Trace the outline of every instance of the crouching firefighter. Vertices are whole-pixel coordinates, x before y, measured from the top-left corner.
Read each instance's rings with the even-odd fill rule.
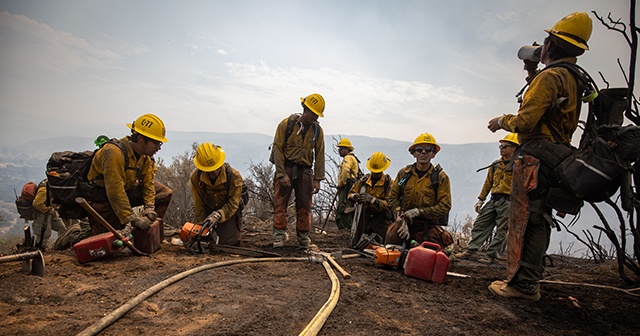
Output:
[[[191,174],[190,181],[193,194],[196,223],[202,223],[206,221],[210,222],[209,232],[216,232],[219,244],[228,245],[240,245],[240,233],[242,218],[241,212],[243,204],[242,197],[242,188],[243,180],[240,173],[225,162],[226,153],[222,148],[206,141],[197,147],[193,162],[197,169]]]
[[[409,147],[409,151],[417,161],[399,170],[392,186],[389,202],[395,213],[396,220],[389,228],[386,235],[385,244],[400,244],[413,240],[420,244],[424,241],[428,241],[439,244],[443,249],[453,242],[451,235],[440,226],[448,226],[448,217],[451,206],[451,200],[450,181],[448,176],[439,165],[433,165],[431,161],[441,149],[436,142],[435,138],[429,133],[423,133],[416,138],[413,144]]]
[[[165,137],[166,130],[163,121],[153,114],[145,114],[126,126],[131,129],[131,135],[104,143],[93,157],[87,178],[94,187],[89,198],[91,206],[112,226],[117,230],[124,229],[128,223],[134,228],[146,231],[157,217],[163,217],[170,203],[173,191],[162,183],[155,181],[155,163],[153,156],[161,147],[163,143],[168,141]],[[95,218],[89,217],[89,221],[93,235],[108,231]],[[143,216],[137,216],[132,208],[144,205],[144,212]]]
[[[553,160],[563,156],[569,150],[572,137],[577,128],[581,109],[581,97],[584,90],[583,84],[566,67],[556,66],[560,63],[576,64],[577,57],[589,49],[587,43],[592,33],[592,21],[586,12],[576,12],[566,16],[555,24],[551,29],[545,30],[549,34],[542,47],[540,61],[547,67],[537,72],[537,62],[525,60],[525,68],[528,72],[527,80],[529,87],[524,93],[517,115],[508,114],[489,120],[488,128],[493,132],[502,129],[517,133],[521,147],[514,165],[511,192],[511,204],[507,237],[507,276],[505,281],[494,281],[488,288],[497,295],[534,301],[540,299],[540,288],[539,281],[544,270],[543,258],[549,245],[552,221],[550,208],[545,202],[556,182],[553,176]]]

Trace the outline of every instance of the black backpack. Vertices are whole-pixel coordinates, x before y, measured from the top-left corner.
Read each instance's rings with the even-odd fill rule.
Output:
[[[241,201],[238,210],[239,214],[241,214],[243,210],[250,200],[250,196],[249,189],[247,184],[243,178],[241,196]],[[230,163],[224,162],[227,178],[225,184],[225,188],[228,192],[231,184],[231,179],[232,173]],[[207,186],[203,183],[199,183],[199,187],[206,191]],[[199,182],[202,172],[202,171],[198,169],[197,174],[197,179]]]
[[[78,204],[74,201],[78,197],[83,197],[88,201],[106,201],[106,194],[104,190],[100,190],[88,180],[87,175],[91,166],[92,160],[99,148],[94,151],[72,152],[73,151],[53,152],[46,165],[47,185],[47,204],[56,204],[61,206],[59,213],[61,218],[66,218],[81,219],[87,216],[86,211]],[[138,169],[129,166],[129,162],[126,148],[124,143],[117,139],[112,139],[107,142],[116,145],[123,152],[125,163],[125,169]]]

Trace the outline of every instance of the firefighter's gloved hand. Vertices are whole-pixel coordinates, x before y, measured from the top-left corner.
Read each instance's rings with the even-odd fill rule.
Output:
[[[406,220],[403,219],[401,223],[401,225],[397,232],[398,232],[399,239],[400,238],[404,240],[408,240],[410,236],[408,225],[406,221]]]
[[[403,217],[406,220],[410,222],[412,222],[414,218],[418,216],[419,214],[419,209],[415,208],[414,208],[404,212]]]
[[[370,194],[366,194],[366,193],[362,195],[362,201],[368,203],[372,203],[375,199],[375,197]]]
[[[480,213],[480,211],[482,207],[484,202],[482,200],[478,200],[476,204],[475,203],[474,208],[476,213]]]
[[[221,217],[221,213],[218,211],[213,211],[206,219],[206,221],[210,221],[212,226],[213,226],[217,225]]]
[[[142,216],[144,217],[138,217],[131,221],[131,226],[132,226],[137,229],[142,230],[148,230],[150,227],[152,223],[150,219],[146,217]]]
[[[144,212],[144,216],[146,217],[152,222],[156,220],[158,216],[153,206],[150,207],[146,206],[145,205]]]

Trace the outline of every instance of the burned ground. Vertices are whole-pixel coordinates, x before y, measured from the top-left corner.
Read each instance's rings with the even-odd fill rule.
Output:
[[[505,269],[498,265],[489,266],[469,261],[452,262],[449,271],[471,276],[467,278],[448,276],[444,285],[407,277],[397,271],[376,267],[370,258],[359,257],[337,260],[353,277],[346,279],[336,272],[340,285],[339,301],[319,333],[325,335],[403,334],[408,335],[623,335],[640,334],[640,297],[607,288],[557,284],[543,284],[543,296],[538,303],[497,298],[486,289],[491,282],[504,277]],[[196,273],[167,287],[145,300],[105,329],[101,335],[245,335],[249,334],[288,335],[300,333],[329,298],[332,283],[321,264],[306,261],[245,263],[215,268]],[[0,263],[0,335],[69,335],[81,332],[150,287],[179,273],[204,265],[248,257],[228,254],[192,255],[181,246],[165,243],[161,250],[148,257],[135,257],[126,252],[104,260],[80,264],[72,250],[45,252],[46,274],[40,277],[21,272],[19,262]],[[613,260],[600,265],[587,260],[553,256],[553,266],[546,269],[544,278],[553,281],[585,283],[624,288]],[[284,248],[276,250],[270,247],[270,224],[255,221],[248,224],[243,237],[243,246],[275,252],[287,257],[305,257],[306,253],[297,249],[295,239],[290,239]],[[330,230],[325,234],[314,233],[312,237],[321,250],[334,251],[347,244],[349,233]]]

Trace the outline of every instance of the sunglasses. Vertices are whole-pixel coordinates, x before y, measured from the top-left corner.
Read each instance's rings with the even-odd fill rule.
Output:
[[[420,152],[429,153],[434,153],[435,151],[435,149],[431,147],[414,147],[413,151],[414,153],[417,152],[422,153]]]
[[[505,149],[511,147],[516,147],[514,146],[501,144],[500,146],[499,144],[499,148],[501,149]]]

